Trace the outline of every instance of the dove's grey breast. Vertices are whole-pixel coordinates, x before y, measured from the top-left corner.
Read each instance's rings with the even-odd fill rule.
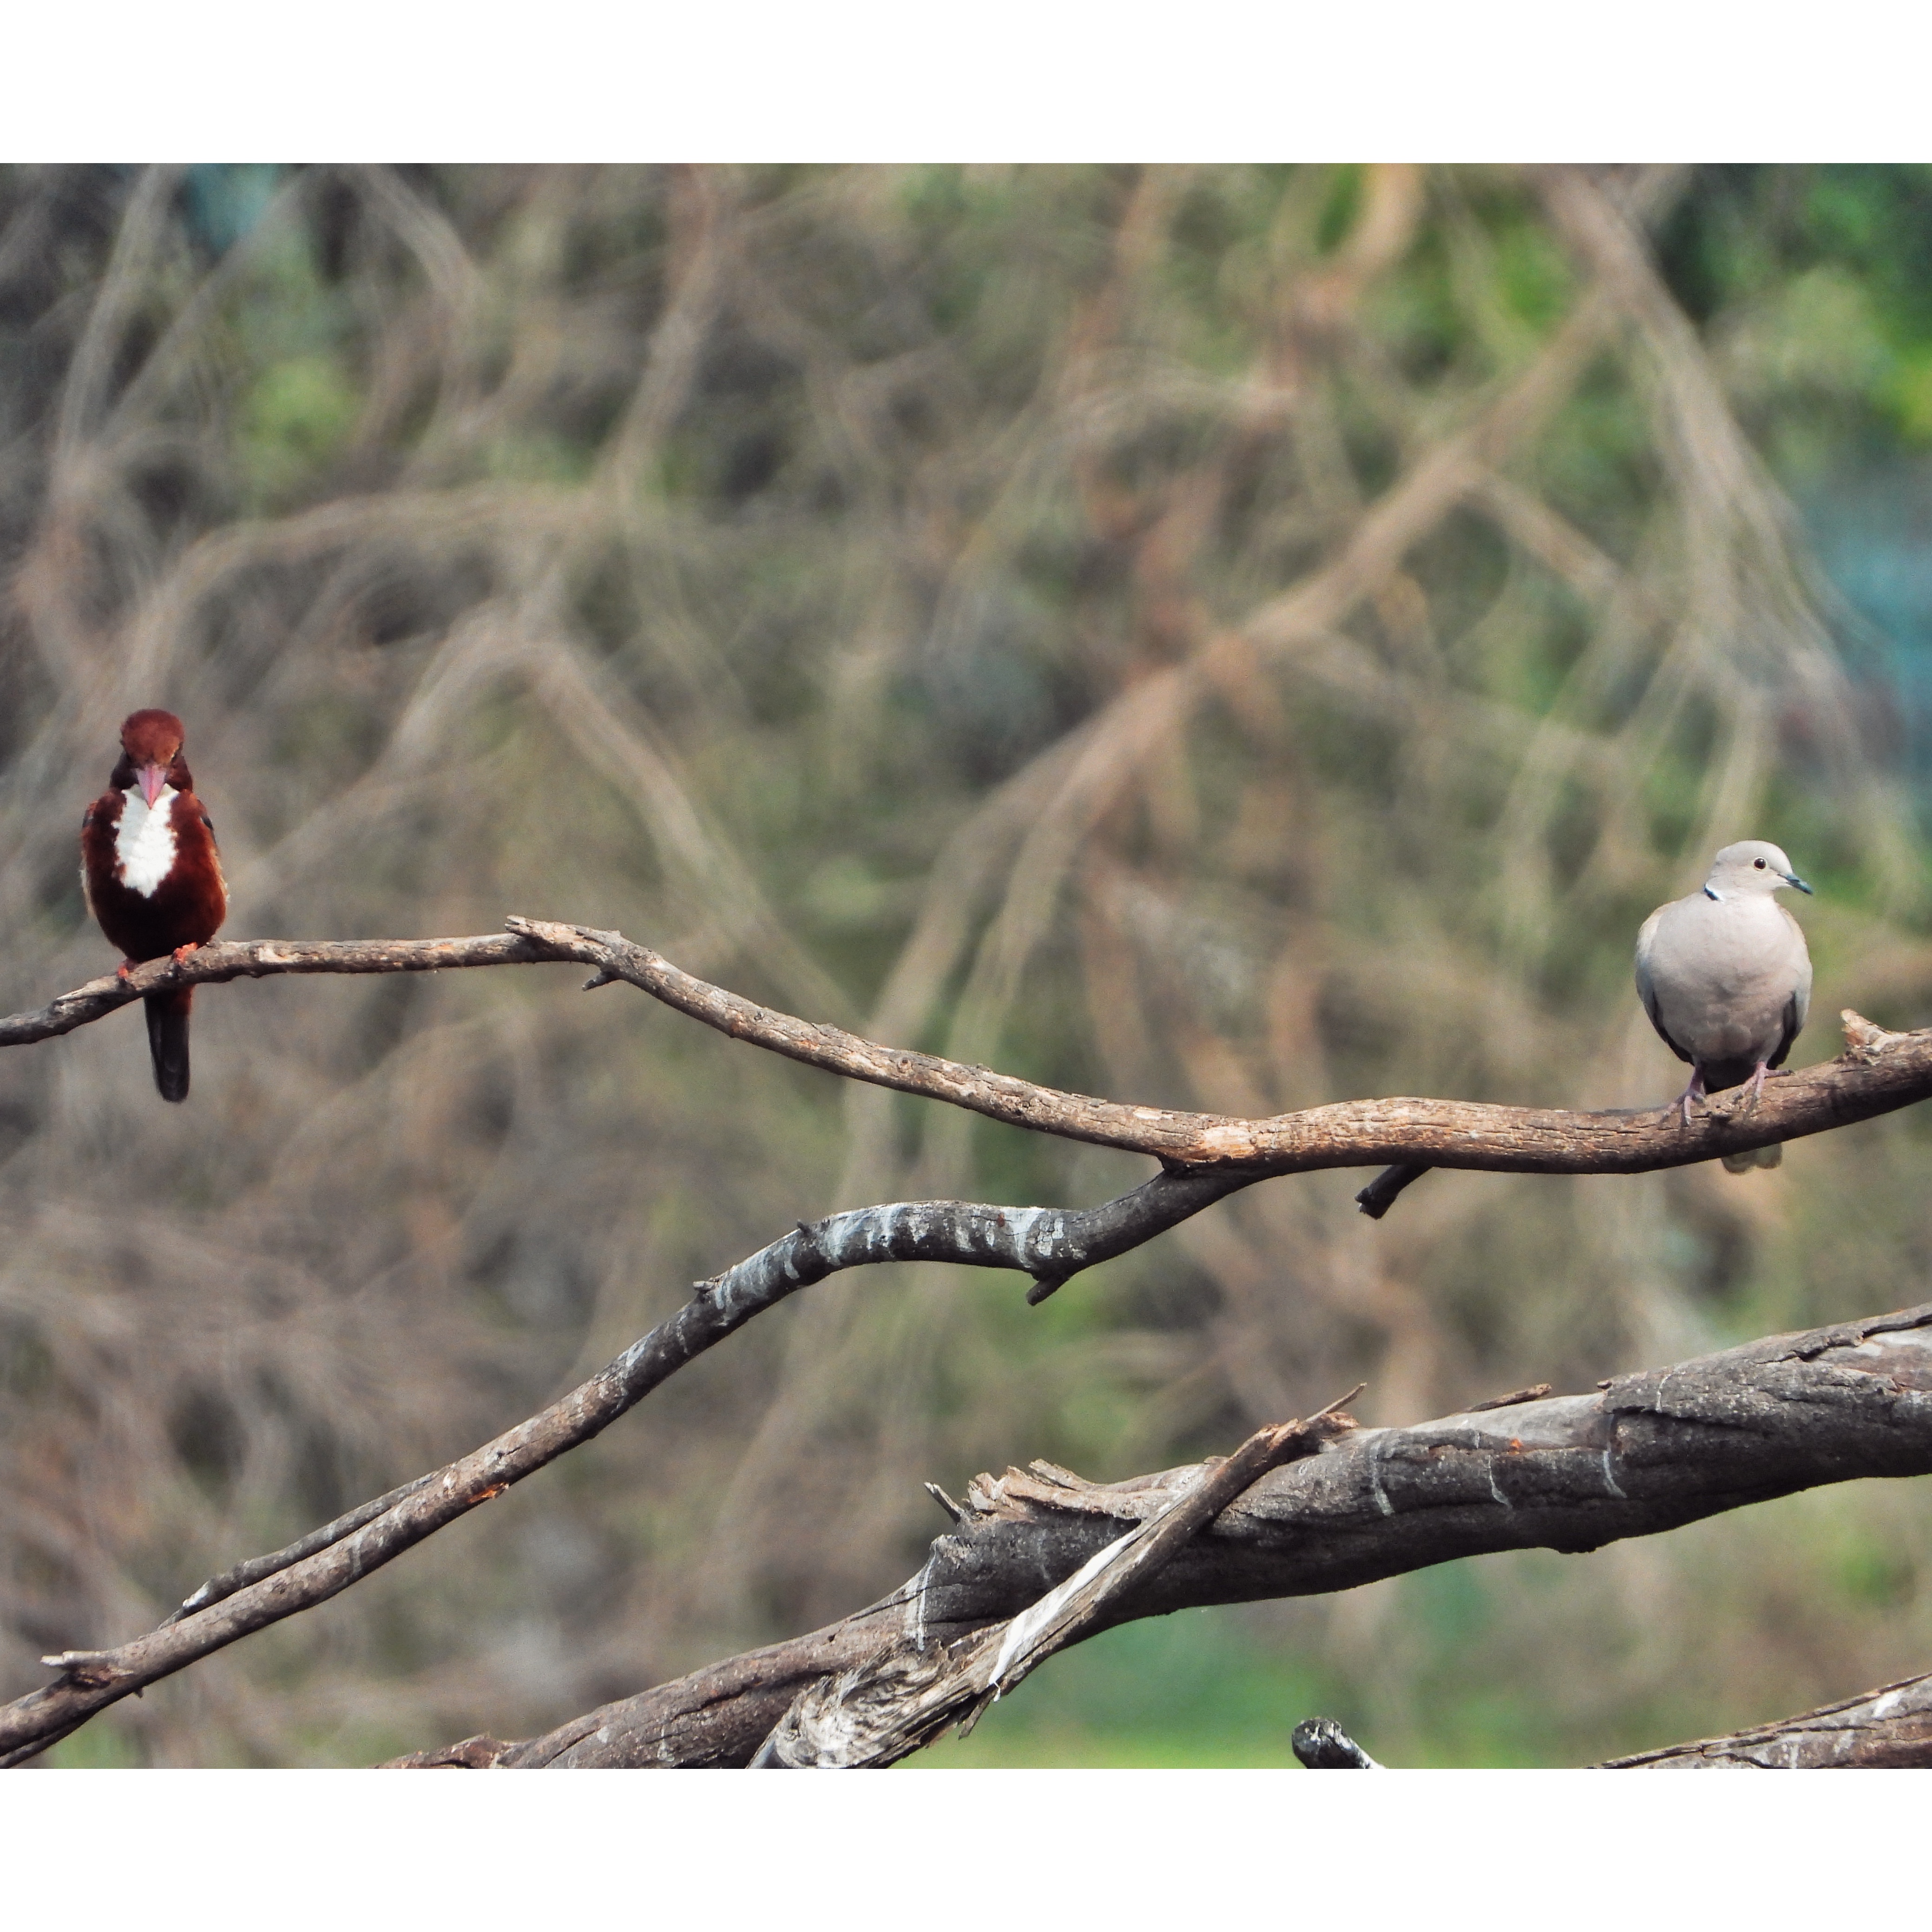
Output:
[[[1711,1091],[1734,1085],[1748,1079],[1759,1065],[1780,1065],[1804,1022],[1811,992],[1812,969],[1802,928],[1768,893],[1712,896],[1707,889],[1665,905],[1652,915],[1639,934],[1635,968],[1640,996],[1657,1030],[1679,1058],[1696,1066]]]

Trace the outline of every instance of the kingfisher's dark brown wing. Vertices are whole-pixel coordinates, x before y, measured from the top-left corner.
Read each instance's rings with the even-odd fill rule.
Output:
[[[120,794],[111,791],[94,801],[84,812],[81,826],[82,878],[89,909],[98,921],[102,919],[104,904],[111,908],[106,916],[111,920],[115,873],[116,829],[124,802]],[[116,945],[121,943],[113,932],[106,934]]]

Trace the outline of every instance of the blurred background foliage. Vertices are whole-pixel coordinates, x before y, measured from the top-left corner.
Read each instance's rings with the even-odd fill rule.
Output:
[[[1680,1082],[1630,989],[1634,931],[1731,838],[1772,836],[1810,878],[1817,1016],[1797,1058],[1829,1057],[1842,1005],[1898,1028],[1932,1020],[1924,849],[1932,740],[1932,170],[1870,169],[16,169],[0,176],[0,998],[26,1007],[112,963],[78,892],[75,829],[134,704],[176,707],[224,847],[235,937],[484,931],[511,910],[617,928],[776,1006],[1085,1091],[1247,1114],[1394,1091],[1590,1106],[1661,1101]],[[0,1674],[17,1696],[44,1652],[142,1629],[203,1576],[484,1438],[618,1352],[710,1274],[805,1216],[910,1195],[1090,1202],[1135,1182],[1145,1166],[836,1082],[724,1041],[632,994],[542,971],[236,986],[202,996],[189,1105],[160,1105],[132,1018],[0,1058]],[[515,1737],[740,1648],[827,1622],[897,1583],[942,1525],[919,1485],[1042,1456],[1106,1479],[1192,1457],[1368,1379],[1365,1420],[1415,1420],[1534,1380],[1568,1388],[1769,1330],[1910,1304],[1924,1294],[1928,1124],[1910,1114],[1796,1144],[1778,1172],[1576,1180],[1433,1174],[1372,1225],[1340,1173],[1255,1190],[1028,1311],[1010,1277],[910,1268],[841,1278],[756,1324],[597,1442],[338,1600],[119,1707],[58,1749],[60,1762],[358,1763],[484,1729]],[[1932,1663],[1932,1517],[1924,1486],[1862,1484],[1582,1557],[1493,1557],[1321,1600],[1207,1611],[1116,1633],[1061,1660],[931,1762],[1283,1762],[1293,1722],[1322,1708],[1393,1762],[1570,1762],[1776,1715]]]

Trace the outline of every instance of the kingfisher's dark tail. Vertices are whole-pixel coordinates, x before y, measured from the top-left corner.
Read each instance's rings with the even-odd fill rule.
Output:
[[[164,1100],[177,1103],[187,1099],[190,1084],[189,1028],[193,988],[146,996],[143,1001],[156,1087]]]

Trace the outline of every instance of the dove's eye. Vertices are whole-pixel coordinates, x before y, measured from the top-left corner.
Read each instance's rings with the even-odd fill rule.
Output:
[[[1754,867],[1758,869],[1765,869],[1766,866],[1766,861],[1761,857],[1754,861]]]

